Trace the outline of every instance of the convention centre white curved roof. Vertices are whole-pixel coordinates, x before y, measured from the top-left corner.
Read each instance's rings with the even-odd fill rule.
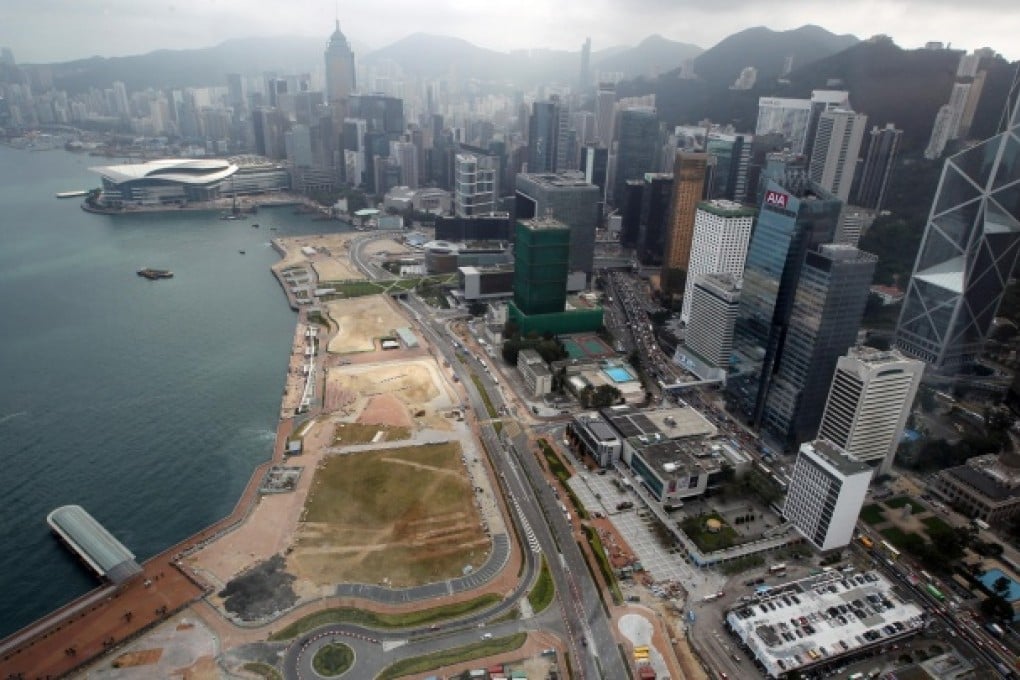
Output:
[[[139,180],[158,180],[177,183],[202,185],[222,180],[232,175],[238,170],[238,166],[225,159],[192,159],[174,158],[149,161],[142,163],[93,167],[89,169],[99,174],[109,181],[118,184]]]

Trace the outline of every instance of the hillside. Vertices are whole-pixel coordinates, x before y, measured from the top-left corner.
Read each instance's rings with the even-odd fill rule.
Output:
[[[687,59],[694,58],[705,51],[696,45],[669,40],[659,35],[651,35],[636,46],[601,59],[593,58],[593,67],[605,72],[622,72],[627,77],[635,77],[645,75],[657,75],[677,68]]]

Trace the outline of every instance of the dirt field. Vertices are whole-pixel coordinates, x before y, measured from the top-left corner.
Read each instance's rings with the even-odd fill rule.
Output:
[[[422,584],[460,575],[465,565],[481,566],[490,549],[462,460],[460,444],[454,442],[389,449],[331,457],[317,470],[289,560],[291,572],[320,586],[341,582],[379,583],[399,587]]]
[[[340,445],[364,444],[374,442],[398,441],[406,439],[410,436],[410,429],[405,426],[393,426],[369,422],[360,423],[340,423],[335,426],[333,445]]]
[[[424,358],[393,363],[354,365],[331,368],[327,371],[323,410],[343,416],[357,415],[358,423],[411,427],[417,423],[440,429],[449,430],[449,423],[438,414],[453,407],[457,401],[434,359]]]
[[[407,320],[399,313],[391,299],[385,295],[372,295],[353,299],[327,302],[323,305],[324,311],[339,327],[338,333],[329,341],[327,349],[330,353],[341,354],[372,351],[376,349],[375,340],[380,337],[391,335],[395,328],[409,325]]]
[[[384,240],[374,241],[365,245],[362,252],[366,255],[372,257],[380,255],[384,253],[388,256],[408,254],[412,251],[404,245],[392,239],[386,239]]]
[[[285,249],[287,254],[272,267],[278,272],[295,267],[306,267],[310,264],[318,281],[363,280],[365,277],[349,259],[350,242],[356,234],[342,233],[276,239],[276,242]],[[301,247],[314,247],[318,252],[309,256],[302,252]]]

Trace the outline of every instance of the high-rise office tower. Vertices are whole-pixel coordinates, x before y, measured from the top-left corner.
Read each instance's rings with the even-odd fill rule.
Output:
[[[644,180],[630,180],[625,183],[625,194],[620,204],[621,224],[620,240],[622,247],[632,249],[637,248],[641,235],[641,224],[642,202],[645,184]]]
[[[599,187],[601,200],[604,204],[607,183],[608,161],[609,156],[608,149],[592,145],[582,148],[580,169],[588,183],[593,184]]]
[[[394,158],[400,168],[400,182],[402,186],[406,186],[413,189],[419,187],[419,174],[418,149],[412,142],[404,141],[391,142],[390,156]]]
[[[557,127],[555,161],[554,172],[565,172],[569,170],[576,170],[577,144],[577,134],[572,124],[570,112],[566,106],[560,106],[557,112]]]
[[[838,199],[818,187],[810,186],[802,191],[793,192],[770,180],[763,196],[749,246],[743,274],[743,288],[734,333],[734,348],[726,388],[730,410],[756,428],[760,427],[766,399],[774,373],[781,362],[787,328],[806,253],[833,241],[842,205]]]
[[[821,113],[817,125],[809,168],[810,179],[845,202],[849,197],[868,116],[843,109],[835,109]]]
[[[706,153],[681,151],[676,153],[673,174],[673,193],[671,203],[666,249],[663,264],[664,270],[677,269],[687,271],[690,260],[696,213],[704,193],[706,171],[709,157]],[[681,290],[669,290],[670,294],[679,294]],[[667,288],[665,270],[663,288]]]
[[[552,218],[538,218],[530,220],[519,220],[516,229],[514,249],[515,264],[514,281],[514,306],[525,315],[533,315],[563,312],[565,307],[570,241],[570,228]]]
[[[731,355],[734,328],[740,297],[741,283],[738,277],[728,273],[706,273],[693,275],[694,282],[691,287],[689,316],[683,345],[713,367],[725,370]],[[684,351],[681,346],[679,353]]]
[[[669,233],[669,221],[673,196],[674,177],[670,174],[660,173],[646,173],[641,184],[638,240],[636,246],[637,259],[641,264],[661,267]]]
[[[762,135],[754,135],[751,142],[747,171],[743,194],[734,193],[734,200],[739,202],[756,204],[760,202],[758,195],[762,172],[765,167],[768,154],[782,151],[786,142],[781,133],[770,133]]]
[[[594,269],[595,233],[598,222],[601,197],[598,187],[587,182],[579,172],[548,174],[523,173],[516,176],[515,215],[519,221],[539,217],[551,217],[570,228],[570,251],[569,268],[571,272],[583,272],[587,277]]]
[[[899,148],[903,132],[895,127],[893,123],[888,123],[883,129],[875,125],[870,132],[864,164],[857,184],[854,205],[876,212],[881,211],[885,194]]]
[[[596,92],[595,111],[596,141],[602,146],[608,149],[612,146],[614,131],[614,117],[616,97],[616,88],[614,83],[600,83]]]
[[[755,131],[755,136],[776,133],[781,134],[794,153],[801,154],[805,152],[805,146],[811,114],[811,100],[768,97],[759,97],[758,116]]]
[[[833,443],[822,439],[802,444],[795,464],[791,482],[783,510],[783,514],[811,544],[822,552],[844,547],[850,543],[872,476],[872,469],[862,462],[849,455]]]
[[[339,20],[336,20],[336,27],[325,52],[326,88],[327,100],[330,104],[343,101],[357,89],[356,78],[356,72],[353,52],[344,34],[340,31]]]
[[[498,164],[493,156],[484,156],[468,153],[460,153],[455,156],[455,212],[458,217],[469,217],[493,213],[496,208],[497,193],[496,180]]]
[[[1015,89],[1007,105],[1002,132],[946,160],[905,297],[896,331],[896,346],[909,356],[922,360],[937,372],[954,374],[972,364],[981,352],[1020,252],[1020,159],[1020,89]]]
[[[821,418],[826,397],[837,360],[855,343],[878,257],[851,246],[839,244],[825,244],[817,250],[807,252],[803,263],[783,344],[782,356],[766,398],[764,428],[791,451],[799,444],[815,437]]]
[[[638,179],[653,169],[658,142],[658,121],[656,109],[652,107],[633,107],[620,110],[618,124],[618,144],[612,190],[614,205],[618,197],[623,195],[624,185],[627,180]]]
[[[882,351],[863,346],[858,346],[850,349],[846,356],[839,358],[832,381],[817,437],[833,442],[860,460],[877,466],[878,474],[889,473],[923,373],[923,363],[905,357],[896,350]]]
[[[755,215],[755,211],[732,201],[716,200],[697,204],[681,314],[681,320],[689,322],[692,300],[692,290],[699,274],[726,273],[739,278],[742,274]]]
[[[555,172],[557,160],[557,147],[560,128],[560,111],[559,98],[554,96],[548,101],[538,101],[533,103],[531,116],[529,120],[528,149],[528,172],[533,173],[542,173]]]
[[[579,92],[585,92],[591,85],[591,40],[588,36],[582,46],[578,88]]]
[[[811,109],[807,132],[805,140],[803,153],[809,154],[813,151],[819,121],[822,113],[835,109],[852,110],[849,101],[849,95],[848,91],[826,90],[813,90],[811,98]]]

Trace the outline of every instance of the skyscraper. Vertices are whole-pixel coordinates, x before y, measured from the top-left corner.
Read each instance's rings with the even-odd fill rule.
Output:
[[[519,311],[526,315],[550,314],[564,311],[566,299],[566,288],[569,259],[570,231],[565,224],[550,218],[539,218],[531,220],[520,220],[517,224],[514,248],[515,263],[514,284],[514,304]]]
[[[709,157],[706,153],[680,151],[676,153],[673,172],[673,193],[671,201],[666,250],[663,263],[664,270],[688,270],[695,223],[695,216],[704,193],[706,171]],[[667,288],[668,271],[663,272],[663,289]],[[679,293],[679,290],[670,290],[669,293]]]
[[[883,129],[875,125],[870,132],[864,164],[857,184],[854,205],[876,212],[881,211],[885,194],[899,148],[903,132],[895,127],[893,123],[888,123]]]
[[[878,474],[889,473],[923,373],[923,363],[905,357],[896,350],[882,351],[862,346],[850,348],[846,356],[839,358],[817,436],[833,442],[862,461],[878,466]]]
[[[760,135],[775,133],[781,134],[794,153],[804,153],[809,124],[811,116],[811,101],[803,99],[794,99],[770,97],[761,97],[759,100],[758,115],[755,134]]]
[[[610,148],[613,140],[614,126],[614,116],[616,96],[615,84],[609,83],[599,83],[597,91],[595,105],[595,115],[596,137],[598,143],[605,148]]]
[[[738,277],[728,273],[705,273],[693,275],[690,297],[689,314],[683,346],[678,348],[678,356],[686,354],[684,347],[694,352],[698,358],[708,363],[711,367],[726,370],[732,349],[733,333],[739,302],[741,283]],[[682,359],[681,364],[688,365]]]
[[[820,113],[810,158],[809,173],[810,179],[845,202],[848,200],[857,164],[861,144],[868,116],[843,109],[836,109]]]
[[[827,244],[807,253],[801,270],[778,367],[765,399],[764,428],[789,450],[816,436],[826,396],[838,359],[855,343],[878,257],[849,245]]]
[[[730,409],[756,428],[760,427],[766,399],[774,373],[781,361],[788,324],[806,253],[833,241],[842,203],[819,187],[810,187],[798,192],[789,191],[774,181],[768,181],[749,246],[743,274],[743,286],[734,333],[734,348],[726,389]]]
[[[493,213],[496,209],[498,164],[494,157],[465,153],[455,155],[455,214],[460,217],[469,217]]]
[[[954,374],[972,364],[981,352],[1020,252],[1020,90],[1014,89],[1007,105],[1002,132],[946,160],[903,304],[896,332],[895,345],[909,356],[922,360],[939,373]]]
[[[560,109],[558,97],[554,97],[547,101],[538,101],[533,103],[529,123],[528,146],[528,172],[533,173],[547,173],[556,171],[558,137],[560,129]]]
[[[669,232],[669,221],[673,196],[674,177],[670,174],[660,173],[646,173],[641,184],[639,220],[639,232],[636,247],[637,260],[644,265],[662,266]],[[626,186],[629,191],[631,183],[629,181]],[[629,207],[625,205],[625,211]]]
[[[336,20],[336,27],[325,52],[326,88],[327,100],[330,104],[343,101],[357,89],[356,80],[356,72],[353,52],[344,34],[340,31],[339,20]]]
[[[699,274],[721,273],[730,274],[738,278],[742,275],[755,214],[754,210],[731,201],[717,200],[698,203],[696,212],[681,315],[683,321],[688,323],[692,304],[692,292]]]
[[[516,178],[515,211],[518,220],[540,217],[552,217],[570,228],[570,247],[569,270],[573,272],[583,272],[588,276],[594,269],[595,233],[598,222],[601,193],[596,186],[587,182],[579,172],[548,174],[520,173]]]
[[[585,92],[591,85],[591,40],[589,36],[582,45],[579,78],[578,84],[579,92]]]
[[[822,439],[802,444],[795,464],[791,482],[783,510],[783,514],[811,544],[822,552],[847,546],[852,538],[860,511],[863,506],[872,475],[872,469],[830,442]]]
[[[613,185],[613,203],[623,196],[624,185],[627,180],[638,179],[653,169],[658,141],[658,121],[656,109],[652,107],[630,107],[622,110],[619,114],[618,128],[619,136]]]

